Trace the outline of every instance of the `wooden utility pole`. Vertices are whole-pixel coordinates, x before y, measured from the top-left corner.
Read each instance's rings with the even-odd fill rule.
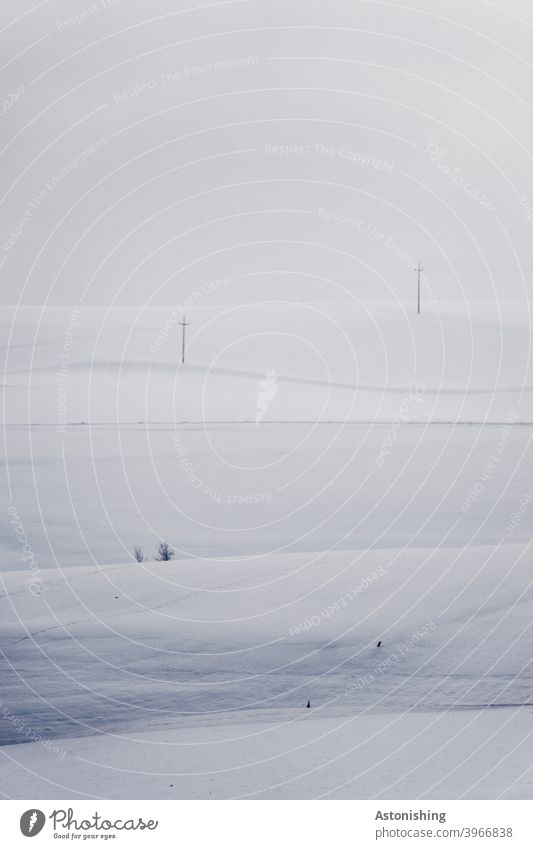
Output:
[[[420,262],[418,260],[417,269],[417,314],[420,314],[421,310],[421,274],[424,270],[421,266]]]
[[[185,362],[185,328],[190,324],[186,320],[186,316],[183,316],[182,321],[179,323],[182,328],[182,346],[181,363],[184,364]]]

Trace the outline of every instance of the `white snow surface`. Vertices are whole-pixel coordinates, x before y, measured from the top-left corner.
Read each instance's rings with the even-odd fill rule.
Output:
[[[179,330],[169,310],[3,309],[0,314],[4,338],[5,502],[0,559],[0,636],[2,675],[0,714],[0,791],[13,798],[527,798],[531,797],[532,661],[531,442],[532,410],[529,314],[520,304],[442,306],[419,317],[403,306],[277,303],[224,309],[191,308],[186,365],[181,367]],[[153,561],[158,541],[165,539],[177,552],[170,564]],[[134,562],[133,545],[142,545],[148,560]]]
[[[3,745],[0,778],[9,795],[49,797],[160,798],[415,797],[529,797],[533,780],[530,755],[531,720],[531,551],[513,544],[500,551],[492,547],[461,549],[339,552],[326,555],[273,555],[259,569],[244,561],[222,563],[194,560],[43,571],[41,594],[29,594],[20,572],[5,573],[1,603],[4,658],[2,702],[10,708],[2,720]],[[20,743],[29,727],[43,738],[39,743]]]
[[[290,300],[246,304],[225,308],[198,307],[188,312],[186,363],[181,367],[181,313],[178,307],[135,309],[73,308],[1,308],[2,335],[9,339],[5,363],[7,398],[5,420],[9,423],[56,424],[58,417],[58,376],[63,370],[67,397],[64,418],[71,423],[256,421],[259,385],[268,371],[275,371],[278,391],[260,420],[301,422],[390,421],[400,414],[412,422],[505,422],[510,410],[519,405],[521,421],[533,422],[530,312],[522,302],[427,305],[419,317],[411,306],[398,303],[359,304],[301,303]],[[421,388],[414,399],[414,383]]]

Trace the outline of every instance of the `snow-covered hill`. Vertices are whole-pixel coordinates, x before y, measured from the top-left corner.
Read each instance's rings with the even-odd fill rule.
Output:
[[[1,611],[4,670],[2,737],[1,783],[10,774],[10,788],[17,796],[30,784],[38,797],[147,797],[316,796],[364,797],[529,796],[533,779],[527,745],[533,713],[531,693],[531,551],[517,545],[489,548],[358,552],[271,557],[257,569],[246,562],[176,561],[42,572],[39,595],[29,594],[21,572],[4,575]],[[20,745],[32,736],[28,729],[40,735],[40,742]]]
[[[521,302],[488,305],[454,303],[428,307],[419,317],[408,304],[303,304],[277,301],[226,308],[197,307],[188,312],[186,366],[181,367],[181,314],[176,308],[143,310],[82,308],[21,308],[17,313],[4,307],[0,313],[3,336],[10,339],[6,360],[6,422],[50,424],[70,422],[257,422],[261,393],[266,400],[260,421],[390,421],[399,416],[410,421],[473,422],[506,421],[511,411],[518,409],[521,421],[533,422],[530,314]],[[269,373],[275,389],[270,393],[259,385]]]
[[[170,310],[3,309],[5,502],[0,559],[0,642],[3,652],[0,715],[0,788],[8,796],[154,798],[259,796],[287,797],[530,797],[532,785],[528,742],[532,720],[531,633],[531,428],[533,419],[528,311],[519,306],[443,305],[418,317],[399,306],[275,303],[230,309],[190,308],[186,366],[180,367],[179,315]],[[167,565],[151,559],[162,538],[176,548],[177,558]],[[132,558],[133,545],[141,545],[148,559],[140,565]]]

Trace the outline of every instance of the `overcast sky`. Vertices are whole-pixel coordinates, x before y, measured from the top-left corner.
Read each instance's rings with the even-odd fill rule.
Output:
[[[1,74],[1,273],[2,303],[159,305],[179,303],[210,281],[234,275],[234,285],[210,292],[204,305],[270,298],[330,301],[412,298],[416,280],[413,264],[422,260],[428,285],[438,298],[526,298],[533,271],[533,109],[533,10],[526,0],[507,0],[504,9],[483,0],[412,0],[404,3],[349,0],[244,0],[208,3],[164,0],[63,0],[2,0],[0,12]]]

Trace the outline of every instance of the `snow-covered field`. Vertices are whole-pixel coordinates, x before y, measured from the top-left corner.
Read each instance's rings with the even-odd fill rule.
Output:
[[[0,639],[2,658],[0,791],[15,798],[354,797],[531,797],[530,736],[533,725],[531,610],[533,483],[530,470],[533,417],[528,311],[521,305],[442,305],[418,318],[399,305],[277,304],[191,309],[186,366],[179,366],[180,331],[170,310],[25,309],[0,311],[3,337],[8,339],[4,373],[6,479],[1,558]],[[167,564],[152,560],[161,538],[176,548],[176,559]],[[134,544],[142,545],[148,560],[137,564],[131,555]]]
[[[12,796],[58,797],[162,798],[203,797],[457,797],[530,797],[533,784],[531,765],[531,554],[523,546],[339,552],[326,555],[273,555],[256,567],[248,562],[175,561],[171,563],[43,570],[40,595],[29,594],[21,572],[5,573],[2,606],[4,662],[2,701],[10,709],[1,722],[4,745],[0,774],[4,791]],[[20,744],[34,730],[42,737],[41,742]]]
[[[504,422],[514,408],[519,410],[521,421],[533,422],[533,404],[530,315],[523,302],[424,305],[425,313],[418,317],[411,306],[397,303],[367,304],[303,303],[287,300],[222,307],[198,307],[188,313],[186,367],[181,367],[181,331],[177,309],[30,308],[0,310],[1,336],[9,339],[4,381],[8,391],[5,415],[8,424],[143,422],[257,422],[259,382],[271,371],[278,389],[262,411],[261,421],[358,422],[389,421],[400,415],[414,422]]]

